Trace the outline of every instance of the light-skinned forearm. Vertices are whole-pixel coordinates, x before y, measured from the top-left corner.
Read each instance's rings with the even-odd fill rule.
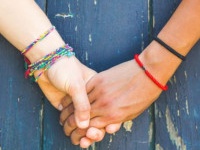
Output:
[[[18,49],[21,50],[25,48],[26,47],[37,38],[46,31],[52,26],[49,20],[43,12],[38,6],[35,2],[34,0],[0,0],[1,5],[0,6],[0,33],[11,43]],[[64,43],[57,31],[53,31],[50,35],[46,37],[43,41],[39,43],[34,47],[26,54],[28,58],[29,58],[31,62],[35,61],[51,51],[53,51],[57,48],[63,45]]]
[[[62,111],[62,107],[60,104],[61,100],[65,98],[65,96],[70,95],[69,102],[73,101],[73,105],[75,109],[75,117],[77,125],[81,128],[85,128],[89,126],[90,112],[90,106],[87,95],[85,85],[95,73],[94,71],[88,68],[79,62],[76,58],[72,56],[69,60],[68,57],[63,57],[58,61],[39,78],[38,83],[40,87],[53,106]],[[0,33],[12,43],[16,47],[20,50],[24,49],[26,47],[52,26],[46,15],[42,11],[33,0],[0,0]],[[49,34],[46,38],[33,47],[30,51],[26,53],[27,58],[32,62],[34,62],[51,52],[64,45],[64,42],[56,30]],[[36,72],[35,75],[38,73],[40,72]]]
[[[183,55],[186,55],[200,38],[200,1],[198,0],[183,0],[171,18],[158,35],[159,38],[161,39],[170,46],[174,48],[177,52]],[[150,44],[140,55],[141,59],[144,64],[148,69],[161,83],[165,84],[174,73],[176,69],[177,69],[181,62],[181,60],[177,57],[171,53],[159,44],[154,41],[150,43]]]

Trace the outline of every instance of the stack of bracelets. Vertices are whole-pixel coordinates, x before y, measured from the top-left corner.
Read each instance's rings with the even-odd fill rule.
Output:
[[[134,57],[135,60],[139,66],[143,69],[145,73],[149,78],[154,83],[161,89],[165,91],[169,88],[168,87],[167,85],[163,85],[158,81],[157,81],[151,73],[145,68],[143,64],[139,59],[139,55],[137,53]],[[180,54],[171,47],[168,45],[163,41],[157,37],[153,37],[153,41],[154,40],[162,46],[167,50],[183,61],[185,61],[186,58],[184,58],[186,57]]]
[[[39,70],[43,70],[35,77],[35,82],[37,82],[40,76],[54,64],[56,63],[56,61],[60,59],[60,58],[65,56],[70,57],[76,54],[73,52],[73,48],[72,48],[67,44],[65,44],[65,45],[46,55],[42,58],[35,62],[31,64],[29,60],[25,57],[25,61],[28,65],[28,67],[25,73],[25,77],[32,76],[34,75],[35,71]],[[21,55],[22,53],[23,55],[30,50],[38,43],[41,41],[51,33],[55,28],[54,26],[52,27],[41,35],[41,36],[31,43],[31,44],[21,51]]]
[[[25,73],[25,77],[31,76],[38,70],[42,70],[39,74],[39,75],[35,77],[35,82],[37,82],[37,81],[42,74],[47,70],[54,64],[56,63],[56,61],[65,56],[70,57],[74,55],[75,55],[72,48],[67,44],[66,44],[61,47],[50,53],[45,56],[37,61],[31,64],[29,60],[25,57],[25,60],[28,65],[28,68]],[[139,59],[138,55],[137,53],[134,57],[134,58],[137,63],[144,71],[147,76],[161,89],[166,91],[168,88],[168,86],[166,85],[164,86],[155,79],[151,73],[147,70]],[[34,41],[28,46],[20,52],[22,53],[23,55],[33,48],[35,45],[41,41],[51,33],[55,28],[53,25],[50,29],[45,32],[38,38]],[[157,37],[154,37],[152,38],[166,49],[179,58],[179,59],[184,60],[185,60],[185,57],[179,53],[169,46],[167,44]]]

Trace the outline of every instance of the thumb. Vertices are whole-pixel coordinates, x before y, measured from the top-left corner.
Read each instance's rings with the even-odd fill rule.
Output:
[[[89,126],[90,114],[91,107],[87,96],[85,85],[84,83],[80,84],[80,82],[78,83],[74,86],[73,87],[71,90],[70,94],[72,98],[73,103],[75,110],[74,114],[75,116],[75,120],[78,127],[84,129],[82,128],[87,128]]]

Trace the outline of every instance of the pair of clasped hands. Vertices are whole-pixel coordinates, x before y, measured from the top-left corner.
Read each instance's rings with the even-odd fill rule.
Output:
[[[67,136],[70,136],[73,144],[78,145],[83,148],[89,147],[93,142],[97,142],[102,140],[106,132],[109,133],[113,133],[119,130],[122,123],[137,117],[140,114],[158,97],[161,91],[158,87],[153,84],[134,60],[131,60],[118,65],[100,73],[97,73],[84,65],[74,56],[70,58],[63,58],[53,65],[38,81],[40,87],[48,99],[54,107],[61,111],[60,118],[60,124],[63,125],[64,131]]]

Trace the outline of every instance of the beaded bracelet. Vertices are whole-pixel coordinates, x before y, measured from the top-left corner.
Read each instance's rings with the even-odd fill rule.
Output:
[[[37,81],[42,74],[47,70],[60,59],[60,58],[65,56],[70,57],[76,54],[74,53],[72,48],[67,44],[50,53],[45,56],[37,61],[29,65],[28,64],[28,68],[25,73],[25,77],[29,76],[33,76],[34,72],[38,70],[42,70],[36,78],[35,76],[35,82],[37,82]]]
[[[21,54],[23,54],[23,55],[36,45],[37,43],[41,41],[51,33],[55,28],[55,26],[53,26],[41,35],[28,46],[27,46],[25,49],[21,50]]]
[[[144,71],[147,76],[160,88],[165,91],[169,88],[168,87],[167,85],[164,86],[155,79],[151,73],[147,70],[146,69],[141,61],[140,61],[138,56],[139,56],[137,53],[134,57],[134,58],[137,63]]]

